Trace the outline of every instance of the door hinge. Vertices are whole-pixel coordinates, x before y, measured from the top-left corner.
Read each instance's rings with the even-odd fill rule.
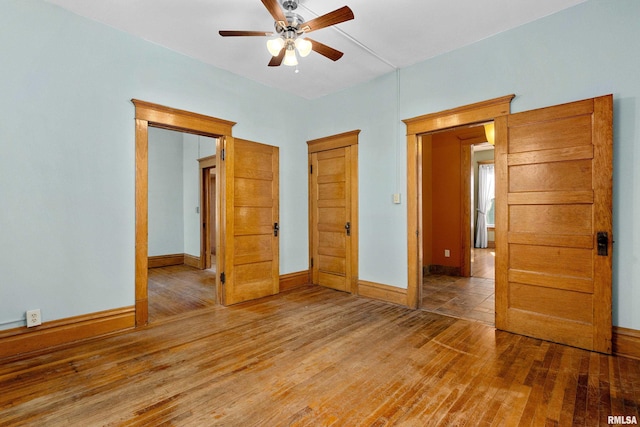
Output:
[[[220,275],[220,280],[221,284],[223,284],[224,285],[226,281],[226,276],[224,272],[223,271]]]
[[[226,150],[224,149],[222,149],[221,152],[221,158],[224,162],[225,158]]]
[[[310,261],[310,266],[313,267],[314,267],[314,258],[311,258]]]
[[[310,165],[309,168],[310,174],[314,173],[313,172],[313,165]]]
[[[280,228],[278,223],[276,223],[278,222],[274,223],[273,230],[274,236],[276,237],[278,236],[279,228]]]

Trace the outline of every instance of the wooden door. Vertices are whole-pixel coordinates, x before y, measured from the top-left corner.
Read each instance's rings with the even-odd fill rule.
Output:
[[[357,283],[357,132],[352,132],[309,142],[309,158],[310,172],[309,189],[311,273],[312,283],[347,292],[355,292]]]
[[[496,134],[500,140],[496,144],[497,257],[496,272],[496,325],[499,329],[605,353],[611,353],[611,334],[612,166],[612,96],[598,98],[495,118]]]
[[[223,283],[223,304],[228,305],[279,293],[279,245],[278,238],[279,206],[279,149],[275,147],[254,142],[231,138],[226,138],[223,164],[224,168],[225,199],[224,238],[225,246],[223,251],[224,265],[221,259],[218,263]]]

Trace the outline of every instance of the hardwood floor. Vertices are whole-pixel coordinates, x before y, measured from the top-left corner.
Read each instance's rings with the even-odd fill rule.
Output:
[[[216,288],[215,284],[216,276],[214,263],[214,269],[202,270],[185,265],[179,265],[148,269],[149,320],[151,323],[163,320],[175,315],[184,314],[194,310],[210,307],[216,304]]]
[[[472,260],[471,275],[475,277],[491,279],[495,279],[495,249],[491,248],[472,248]]]
[[[422,309],[428,311],[455,317],[483,322],[491,326],[495,326],[495,249],[479,249],[475,248],[473,252],[472,260],[472,271],[473,277],[462,277],[428,274],[423,277]]]
[[[142,329],[55,350],[45,354],[0,361],[0,425],[84,426],[107,425],[333,426],[446,425],[508,426],[519,425],[607,425],[607,415],[640,416],[640,361],[604,355],[498,331],[486,325],[358,297],[345,293],[310,285],[271,297],[230,307],[216,306],[175,317]]]

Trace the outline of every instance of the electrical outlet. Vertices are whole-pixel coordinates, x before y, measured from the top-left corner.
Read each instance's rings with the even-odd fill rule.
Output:
[[[444,256],[446,257],[450,257],[450,250],[446,249],[444,251]]]
[[[40,309],[33,309],[35,310],[30,310],[26,312],[26,319],[27,327],[32,327],[37,326],[42,324],[41,317],[41,313]]]

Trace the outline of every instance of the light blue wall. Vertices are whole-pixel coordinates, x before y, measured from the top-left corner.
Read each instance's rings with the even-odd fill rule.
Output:
[[[570,9],[402,70],[399,75],[400,87],[399,118],[404,119],[514,93],[513,113],[612,93],[614,97],[614,222],[613,323],[618,326],[640,329],[640,311],[636,309],[640,296],[640,185],[640,170],[633,166],[640,164],[640,25],[640,3],[636,0],[591,0]],[[360,275],[362,279],[404,287],[407,281],[406,248],[406,207],[391,205],[391,194],[396,185],[406,190],[406,155],[404,130],[395,113],[395,75],[391,74],[313,102],[314,123],[309,126],[308,137],[313,138],[355,128],[363,129],[360,138]]]
[[[208,137],[190,134],[182,134],[183,138],[182,144],[183,146],[183,179],[184,183],[183,192],[183,201],[182,201],[184,224],[184,245],[183,252],[196,257],[200,257],[201,246],[200,195],[200,167],[198,159],[209,156],[214,155],[216,148],[216,139]]]
[[[184,253],[185,239],[183,198],[185,189],[183,166],[183,137],[181,133],[150,127],[148,137],[148,255],[153,256]]]
[[[281,253],[281,274],[307,269],[306,180],[306,148],[299,129],[288,127],[288,122],[300,123],[299,109],[279,108],[274,99],[286,106],[304,104],[302,100],[188,58],[38,0],[2,0],[0,7],[0,330],[24,325],[25,309],[41,308],[44,322],[134,304],[134,107],[130,100],[134,98],[205,114],[238,123],[232,131],[235,136],[279,146],[296,145],[292,150],[281,150]]]
[[[511,106],[515,112],[611,93],[615,94],[614,158],[614,325],[640,330],[640,314],[634,308],[640,297],[640,227],[635,225],[640,215],[640,176],[633,166],[640,163],[639,77],[640,3],[636,0],[594,0],[508,32],[318,100],[305,101],[198,62],[36,0],[2,0],[0,8],[0,212],[0,329],[23,325],[20,321],[26,309],[41,308],[45,321],[134,304],[134,109],[129,100],[135,98],[235,121],[234,136],[280,146],[281,274],[307,269],[307,147],[303,141],[361,128],[359,153],[360,211],[360,279],[406,288],[407,277],[406,212],[406,146],[403,119],[513,93],[518,95]],[[403,192],[402,205],[393,205],[391,194]]]

